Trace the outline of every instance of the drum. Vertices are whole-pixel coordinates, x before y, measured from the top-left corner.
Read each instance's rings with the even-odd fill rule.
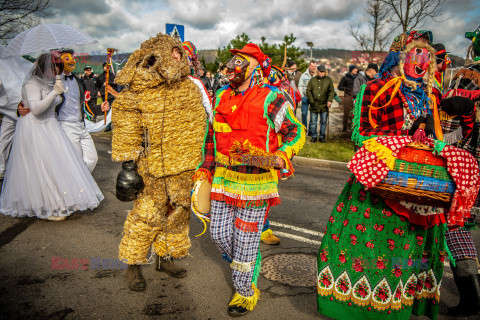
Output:
[[[208,180],[198,180],[195,184],[193,190],[191,201],[191,207],[194,213],[199,213],[204,215],[210,212],[210,197],[212,185]]]

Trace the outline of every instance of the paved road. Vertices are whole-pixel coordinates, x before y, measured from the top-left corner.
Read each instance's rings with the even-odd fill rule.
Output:
[[[148,282],[147,291],[140,293],[131,292],[125,287],[124,270],[112,268],[102,270],[101,259],[116,259],[118,245],[121,238],[123,222],[133,203],[123,203],[115,199],[114,180],[120,168],[119,164],[111,162],[109,152],[109,139],[100,135],[95,137],[100,160],[93,174],[106,198],[98,209],[84,213],[79,213],[62,222],[51,222],[34,219],[18,219],[0,216],[0,319],[228,319],[226,308],[233,292],[230,277],[231,273],[227,263],[221,260],[208,235],[195,238],[202,230],[200,223],[193,219],[191,223],[192,247],[189,257],[178,262],[189,270],[189,277],[177,280],[155,271],[152,265],[144,266],[144,275]],[[261,246],[264,263],[263,275],[260,279],[261,300],[255,310],[243,319],[326,319],[316,314],[314,278],[314,259],[330,212],[348,176],[348,172],[298,166],[295,178],[280,183],[280,190],[284,203],[271,211],[272,227],[282,240],[280,246]],[[443,283],[442,309],[455,303],[453,281],[447,276]],[[75,258],[81,264],[88,259],[87,269],[75,269]]]

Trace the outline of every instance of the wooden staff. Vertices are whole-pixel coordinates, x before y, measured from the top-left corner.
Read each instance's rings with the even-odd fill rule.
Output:
[[[105,92],[105,101],[108,101],[109,85],[109,76],[110,68],[112,64],[112,60],[111,55],[112,55],[114,51],[115,50],[111,48],[107,48],[107,61],[106,59],[107,67],[106,73]],[[107,112],[106,110],[104,113],[104,124],[106,124]]]

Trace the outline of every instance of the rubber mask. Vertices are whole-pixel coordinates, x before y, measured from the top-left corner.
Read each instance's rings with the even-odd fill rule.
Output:
[[[432,57],[429,51],[425,48],[414,48],[409,52],[408,52],[405,58],[404,69],[405,75],[415,79],[422,78],[426,73]]]
[[[61,55],[61,59],[63,63],[64,67],[64,73],[70,73],[75,69],[76,61],[73,56],[69,53],[64,53]]]

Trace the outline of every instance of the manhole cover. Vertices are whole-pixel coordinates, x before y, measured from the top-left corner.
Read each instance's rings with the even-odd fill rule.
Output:
[[[298,253],[296,254],[279,254],[267,257],[262,262],[262,275],[269,280],[293,286],[310,287],[314,287],[316,278],[317,268],[317,264],[316,257],[312,255]]]

